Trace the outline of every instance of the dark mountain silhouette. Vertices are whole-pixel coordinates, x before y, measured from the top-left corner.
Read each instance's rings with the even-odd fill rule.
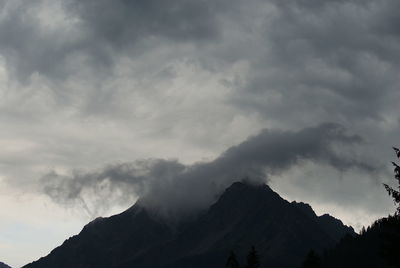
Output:
[[[0,262],[0,268],[11,268],[11,267],[2,262]]]
[[[309,205],[303,203],[287,202],[265,185],[256,186],[237,182],[226,189],[217,202],[196,219],[174,226],[168,225],[141,206],[139,202],[123,213],[107,218],[99,218],[85,226],[79,235],[70,238],[44,258],[25,266],[26,268],[69,267],[81,268],[122,267],[151,268],[210,267],[224,267],[232,249],[237,254],[239,263],[245,263],[245,256],[253,245],[257,250],[261,267],[299,267],[307,253],[312,249],[318,252],[334,246],[345,234],[354,235],[353,229],[344,225],[338,220],[328,215],[317,217]]]
[[[334,249],[328,251],[324,257],[324,267],[340,268],[355,267],[378,268],[400,268],[400,220],[399,216],[391,216],[378,220],[359,235],[357,236],[345,236]]]

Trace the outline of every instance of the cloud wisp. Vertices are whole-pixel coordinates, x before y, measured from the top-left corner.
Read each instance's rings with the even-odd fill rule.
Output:
[[[269,175],[280,173],[298,164],[302,161],[308,161],[327,164],[339,170],[354,168],[371,171],[374,167],[358,159],[338,153],[335,147],[343,145],[351,147],[363,141],[360,136],[347,134],[342,126],[335,124],[327,123],[314,127],[302,129],[298,131],[289,131],[265,130],[241,143],[228,149],[213,161],[196,163],[191,165],[184,165],[174,160],[150,159],[108,166],[99,171],[83,173],[76,172],[71,176],[62,176],[53,172],[42,178],[41,182],[43,191],[56,202],[65,205],[73,205],[80,204],[93,215],[98,214],[116,203],[132,202],[138,196],[142,204],[166,219],[176,220],[194,214],[210,205],[225,188],[235,181],[246,179],[256,183],[266,183]]]

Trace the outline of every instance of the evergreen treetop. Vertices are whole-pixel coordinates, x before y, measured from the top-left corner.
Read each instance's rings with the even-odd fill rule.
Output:
[[[394,202],[397,207],[396,210],[396,214],[397,216],[400,215],[400,167],[397,163],[393,162],[392,163],[394,167],[394,172],[395,180],[396,178],[398,184],[397,188],[398,190],[389,186],[388,184],[383,184],[389,195],[393,198]],[[397,157],[398,158],[400,159],[400,149],[393,147]]]

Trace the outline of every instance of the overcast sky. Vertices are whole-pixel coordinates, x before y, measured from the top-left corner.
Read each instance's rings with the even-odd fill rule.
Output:
[[[400,61],[400,2],[396,0],[168,0],[0,0],[0,261],[19,266],[45,255],[71,235],[78,233],[87,222],[96,217],[110,215],[131,206],[139,196],[147,206],[169,219],[180,219],[205,208],[215,200],[223,189],[236,180],[246,177],[258,182],[266,182],[286,199],[309,202],[318,214],[329,213],[358,229],[378,218],[394,212],[394,205],[382,186],[382,182],[392,182],[391,160],[396,159],[390,147],[399,145]]]

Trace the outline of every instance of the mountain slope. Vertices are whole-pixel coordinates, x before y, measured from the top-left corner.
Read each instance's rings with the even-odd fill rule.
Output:
[[[0,262],[0,268],[11,268],[11,267],[2,262]]]
[[[108,218],[98,218],[85,226],[79,235],[69,238],[59,247],[53,250],[49,255],[26,267],[57,267],[61,268],[73,267],[77,268],[82,267],[115,267],[117,260],[123,259],[127,256],[137,256],[149,248],[153,247],[158,243],[169,239],[173,236],[171,231],[165,224],[155,221],[141,206],[134,206],[122,213]]]
[[[345,233],[354,234],[353,230],[330,216],[317,217],[308,205],[301,203],[289,203],[267,186],[254,186],[243,183],[234,183],[221,196],[217,202],[196,219],[173,228],[151,216],[149,212],[138,204],[123,213],[109,218],[96,220],[87,225],[78,236],[70,238],[44,258],[25,267],[29,268],[66,267],[135,267],[140,268],[223,267],[229,250],[234,249],[239,256],[244,256],[253,244],[260,254],[262,264],[266,267],[296,267],[303,259],[306,253],[312,248],[318,251],[334,246]]]

